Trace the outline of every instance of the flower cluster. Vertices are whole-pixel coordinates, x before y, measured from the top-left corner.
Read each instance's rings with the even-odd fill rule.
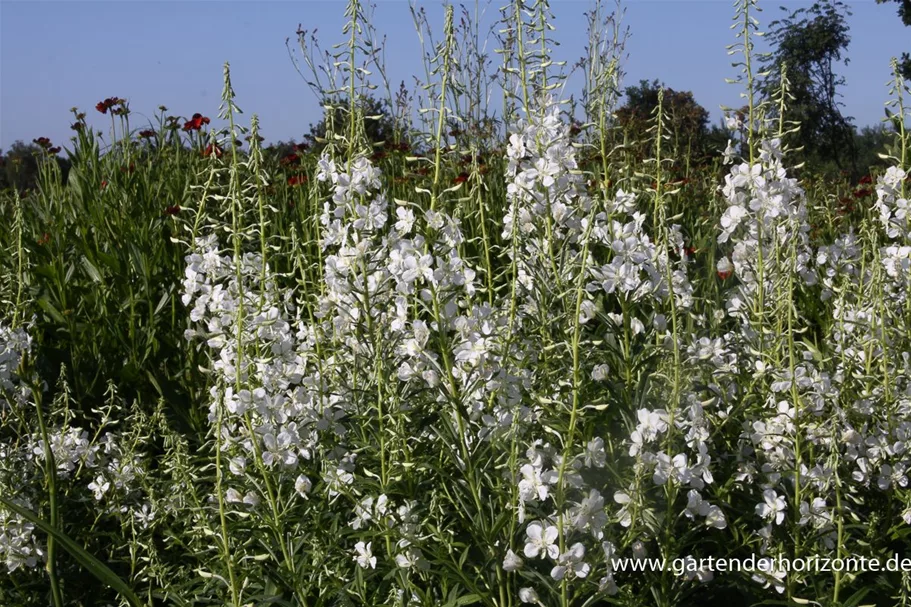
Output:
[[[875,206],[879,214],[879,218],[890,239],[911,239],[911,216],[909,216],[909,209],[911,202],[903,195],[905,182],[907,174],[902,168],[893,166],[888,168],[884,174],[878,178],[876,188],[876,199]]]

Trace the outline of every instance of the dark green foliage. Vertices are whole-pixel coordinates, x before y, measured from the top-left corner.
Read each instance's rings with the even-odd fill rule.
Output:
[[[762,68],[769,73],[763,84],[764,94],[770,99],[780,86],[782,67],[786,65],[790,93],[793,97],[786,109],[785,121],[800,122],[800,129],[790,142],[793,147],[802,147],[801,157],[809,166],[821,169],[834,167],[838,169],[854,168],[856,160],[851,119],[842,115],[839,89],[845,84],[844,78],[836,73],[837,64],[848,63],[847,51],[850,41],[847,17],[851,14],[846,5],[838,0],[822,0],[807,8],[801,8],[790,13],[783,19],[772,22],[769,27],[768,39],[774,49]]]
[[[656,79],[651,82],[642,79],[637,86],[625,87],[626,103],[616,111],[616,116],[619,124],[636,140],[647,139],[646,132],[658,103],[659,91],[664,90],[664,109],[669,121],[669,130],[673,137],[672,146],[683,154],[689,153],[698,158],[706,153],[718,154],[709,141],[714,141],[717,137],[708,138],[709,112],[695,100],[691,91],[674,91]]]
[[[398,143],[405,140],[404,135],[397,125],[387,100],[382,100],[370,95],[358,96],[355,105],[355,111],[358,117],[357,123],[363,130],[355,135],[366,140],[361,142],[371,145],[383,142]],[[333,135],[349,136],[346,130],[349,124],[348,115],[350,108],[349,99],[342,97],[331,97],[323,99],[324,116],[319,122],[310,126],[310,131],[305,137],[318,152],[331,140]]]
[[[34,189],[38,182],[38,159],[45,155],[44,149],[35,144],[27,144],[21,141],[15,141],[7,152],[0,151],[0,191],[12,188],[21,192],[25,190]],[[57,162],[65,179],[71,164],[67,158],[56,156]]]
[[[894,2],[899,5],[898,14],[904,25],[911,26],[911,0],[877,0],[877,4],[882,4]],[[903,53],[899,65],[901,76],[907,80],[911,80],[911,54],[907,53]]]

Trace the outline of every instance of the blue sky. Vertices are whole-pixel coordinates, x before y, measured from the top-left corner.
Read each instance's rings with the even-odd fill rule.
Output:
[[[0,148],[7,149],[13,141],[48,136],[57,144],[69,141],[72,106],[87,112],[91,124],[104,128],[108,119],[94,111],[96,102],[113,95],[130,100],[132,126],[144,127],[163,103],[171,114],[187,116],[197,112],[214,117],[218,110],[223,63],[229,60],[238,104],[248,116],[258,113],[267,142],[300,137],[319,116],[317,101],[290,61],[284,40],[295,35],[299,22],[306,30],[316,29],[324,47],[343,41],[344,0],[244,1],[88,1],[0,0]],[[734,42],[732,2],[721,0],[626,0],[623,23],[630,28],[625,84],[657,78],[676,90],[691,90],[717,121],[720,105],[738,105],[738,88],[723,81],[737,74],[724,47]],[[850,64],[838,69],[848,79],[844,94],[845,111],[860,125],[875,123],[882,119],[891,57],[911,49],[911,30],[901,25],[894,4],[879,5],[869,0],[852,2]],[[390,81],[413,86],[412,74],[423,74],[419,44],[405,0],[378,0],[374,23],[379,35],[386,35],[386,60]],[[555,58],[573,63],[582,56],[586,38],[584,12],[593,5],[587,0],[551,0],[557,21]],[[767,2],[759,18],[764,25],[781,16],[780,5],[793,9],[811,2]],[[442,29],[442,4],[424,1],[438,34]],[[492,19],[502,1],[481,2]],[[488,48],[492,51],[498,45],[491,39]]]

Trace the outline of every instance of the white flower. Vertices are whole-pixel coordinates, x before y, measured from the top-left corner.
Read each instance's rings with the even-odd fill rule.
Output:
[[[260,499],[258,495],[251,491],[244,496],[242,501],[249,506],[256,507],[260,503]]]
[[[545,529],[541,523],[537,522],[531,522],[526,529],[527,542],[524,548],[524,553],[527,558],[536,558],[540,554],[542,558],[546,556],[552,559],[556,559],[559,555],[559,547],[556,543],[559,533],[555,526],[549,526]]]
[[[621,505],[621,509],[618,513],[618,521],[622,527],[630,527],[632,520],[632,515],[630,511],[631,502],[632,502],[630,495],[624,492],[617,491],[613,497],[615,502]]]
[[[569,550],[560,556],[557,565],[551,569],[551,577],[558,581],[567,576],[579,578],[586,578],[590,570],[590,565],[582,561],[585,554],[585,549],[582,543],[574,543]]]
[[[88,488],[94,492],[94,496],[96,500],[100,501],[108,490],[110,489],[111,483],[105,479],[102,475],[98,475],[93,482],[89,483]]]
[[[355,559],[358,565],[362,568],[375,568],[377,559],[372,553],[372,542],[366,543],[360,541],[355,546],[355,550],[356,554]]]
[[[299,475],[295,482],[295,490],[302,498],[308,499],[308,495],[312,488],[312,484],[310,480],[307,476],[303,475]]]
[[[736,150],[733,145],[730,139],[729,139],[726,147],[723,153],[723,164],[732,164],[734,161],[734,157],[736,154]]]
[[[524,587],[519,590],[519,596],[520,600],[524,603],[528,603],[538,605],[542,604],[538,595],[534,589],[528,587]]]
[[[429,568],[429,563],[423,557],[422,551],[416,547],[407,545],[407,540],[403,540],[406,544],[406,551],[395,556],[395,561],[398,567],[405,569],[420,569],[424,570]]]
[[[587,443],[584,455],[584,462],[585,466],[590,468],[592,467],[603,468],[606,464],[606,453],[604,449],[604,442],[602,438],[597,437]]]
[[[592,379],[595,381],[606,381],[609,376],[609,368],[607,364],[599,364],[594,367],[592,374]]]
[[[523,478],[518,485],[520,497],[525,502],[531,502],[539,500],[544,501],[549,495],[549,491],[548,482],[552,482],[555,480],[553,471],[543,473],[540,469],[530,464],[525,464],[520,468]]]
[[[503,563],[503,569],[508,572],[513,572],[521,569],[524,563],[522,559],[510,549],[505,556]]]
[[[149,524],[155,519],[155,513],[152,509],[149,503],[144,503],[140,509],[133,512],[133,515],[135,519],[141,526],[144,529],[148,528]]]
[[[763,490],[763,502],[756,506],[756,511],[759,516],[769,521],[774,521],[774,524],[780,524],[784,519],[786,512],[786,503],[784,497],[779,497],[777,493],[772,489]]]
[[[575,528],[581,530],[590,528],[594,537],[600,539],[602,534],[601,530],[607,522],[607,517],[604,508],[604,500],[600,493],[595,489],[591,489],[589,495],[583,499],[581,503],[570,510],[570,519]]]

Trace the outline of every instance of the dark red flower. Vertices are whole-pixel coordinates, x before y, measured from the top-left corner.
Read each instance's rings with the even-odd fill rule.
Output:
[[[184,123],[183,130],[188,132],[191,131],[197,131],[201,130],[202,126],[210,124],[210,118],[203,116],[199,113],[195,113],[189,121]]]
[[[467,181],[469,177],[468,173],[464,172],[463,172],[458,175],[458,176],[454,178],[453,182],[457,184],[459,184],[463,183]]]
[[[866,185],[871,184],[873,183],[873,179],[871,175],[866,175],[860,179],[858,184],[861,185]]]
[[[45,137],[40,137],[33,140],[33,144],[34,143],[41,147],[45,149],[49,148],[51,145],[49,138]]]
[[[139,137],[142,138],[151,138],[156,136],[156,132],[154,130],[150,129],[146,129],[139,132]]]
[[[203,150],[202,155],[204,157],[210,157],[214,152],[215,158],[221,158],[223,155],[223,150],[218,146],[212,145],[214,144],[210,144]]]
[[[289,186],[296,186],[308,183],[308,177],[305,175],[295,175],[288,177],[287,182]]]
[[[177,215],[180,211],[181,210],[179,205],[173,205],[166,207],[165,212],[166,215],[168,215],[172,216]]]
[[[873,191],[867,188],[863,188],[857,190],[853,193],[854,197],[860,199],[872,195]]]
[[[56,146],[54,147],[48,148],[47,152],[51,155],[56,155],[60,153],[61,152],[61,148],[60,146]]]
[[[298,162],[299,158],[296,153],[292,153],[287,155],[280,160],[280,164],[284,166],[290,165]]]
[[[106,188],[108,184],[109,183],[105,180],[102,180],[100,186],[102,190]]]
[[[110,97],[96,104],[96,110],[103,114],[107,114],[108,110],[115,108],[115,106],[123,106],[126,102],[126,100],[116,97]]]
[[[50,234],[45,232],[42,235],[38,240],[37,243],[39,246],[43,246],[49,243],[50,239]]]

